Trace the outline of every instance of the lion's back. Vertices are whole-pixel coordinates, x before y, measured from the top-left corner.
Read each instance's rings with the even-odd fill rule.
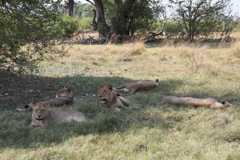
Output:
[[[65,123],[73,121],[80,122],[86,122],[87,120],[84,114],[76,110],[69,110],[65,111],[57,110],[52,110],[51,113],[52,118],[55,123]]]

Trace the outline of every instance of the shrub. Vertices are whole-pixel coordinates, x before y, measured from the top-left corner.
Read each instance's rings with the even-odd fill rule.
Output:
[[[52,3],[50,7],[45,4],[50,4],[51,0],[46,0],[44,1],[11,1],[6,4],[2,4],[0,8],[0,69],[6,69],[10,71],[25,72],[28,70],[32,71],[36,69],[36,65],[35,64],[43,58],[47,47],[51,46],[49,43],[53,36],[53,32],[49,32],[49,29],[53,27],[56,20],[59,15],[57,11],[58,7],[58,3]]]
[[[72,37],[74,33],[78,31],[78,19],[74,17],[66,16],[68,15],[63,15],[60,19],[57,25],[56,26],[56,30],[60,31],[59,36],[62,37],[67,38],[68,36],[68,38]]]
[[[79,32],[83,32],[87,30],[90,30],[91,28],[91,26],[92,18],[83,18],[79,20],[78,23],[78,30]]]
[[[237,23],[235,29],[234,27],[234,31],[240,31],[240,19],[235,23]]]
[[[87,18],[79,19],[75,17],[71,17],[67,15],[62,15],[64,16],[61,16],[55,26],[52,28],[51,29],[54,33],[56,38],[68,38],[72,37],[75,33],[79,32],[83,32],[91,27],[90,22],[91,24],[91,18]]]
[[[168,33],[178,32],[182,31],[182,29],[180,25],[177,21],[171,20],[167,20],[166,24],[165,25],[165,31]]]

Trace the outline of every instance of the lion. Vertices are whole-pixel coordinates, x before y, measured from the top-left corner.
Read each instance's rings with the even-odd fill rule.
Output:
[[[232,107],[235,106],[231,104],[226,101],[222,101],[220,104],[216,99],[212,98],[209,98],[201,99],[189,97],[179,97],[171,96],[167,96],[163,98],[163,102],[166,103],[170,104],[174,104],[178,105],[183,104],[190,105],[196,107],[203,106],[209,108],[215,109],[222,108]]]
[[[50,104],[47,102],[40,102],[36,103],[33,103],[32,106],[32,120],[30,125],[28,126],[31,127],[44,127],[48,126],[50,122],[59,123],[67,123],[73,121],[80,122],[78,123],[87,122],[87,119],[84,114],[76,110],[69,110],[65,111],[55,110],[49,110],[48,107],[52,104]]]
[[[74,96],[72,88],[68,85],[67,86],[63,86],[65,87],[61,89],[56,93],[56,98],[45,101],[40,101],[44,103],[46,102],[52,107],[57,106],[55,107],[71,104],[73,103]],[[25,104],[24,109],[18,108],[16,110],[21,112],[26,111],[32,111],[32,103],[28,104],[30,105],[26,105]]]
[[[126,107],[133,107],[133,106],[129,100],[117,94],[118,93],[114,90],[113,89],[112,85],[106,84],[107,85],[99,84],[98,87],[98,97],[100,105],[101,106],[114,109],[114,111],[119,111],[122,110],[118,107],[128,106]]]
[[[156,88],[159,84],[159,79],[154,80],[156,81],[152,80],[145,80],[139,81],[135,83],[130,83],[124,84],[121,86],[116,88],[117,91],[121,91],[128,92],[129,96],[131,94],[137,93],[135,92],[146,91],[151,90]]]

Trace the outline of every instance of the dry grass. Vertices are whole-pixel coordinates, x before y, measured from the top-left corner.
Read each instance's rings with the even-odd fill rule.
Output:
[[[236,58],[240,58],[240,41],[238,42],[232,44],[234,45],[231,46],[233,54]]]
[[[207,159],[211,160],[228,159],[236,159],[240,157],[239,151],[240,133],[239,126],[240,118],[239,113],[240,77],[239,66],[240,68],[239,57],[234,55],[239,43],[237,42],[229,47],[221,46],[216,47],[184,44],[175,46],[167,45],[147,45],[140,42],[134,44],[112,45],[73,45],[68,51],[67,55],[54,61],[46,61],[40,64],[40,73],[35,77],[40,83],[39,88],[58,86],[69,82],[75,89],[76,95],[80,101],[70,106],[82,112],[91,119],[92,123],[84,125],[72,124],[57,125],[53,124],[42,130],[31,130],[23,128],[30,123],[30,113],[19,114],[12,111],[1,112],[0,118],[1,122],[0,127],[0,159],[8,160],[13,159]],[[124,109],[119,113],[114,113],[108,110],[100,110],[96,102],[97,83],[108,83],[116,85],[141,79],[157,79],[161,80],[159,87],[152,91],[133,95],[127,97],[140,104],[141,108],[136,110]],[[201,98],[212,97],[220,101],[226,100],[236,105],[236,108],[231,108],[220,110],[213,110],[205,108],[193,108],[186,106],[165,105],[160,101],[164,95],[189,96]],[[80,93],[88,93],[89,97],[80,99]],[[43,92],[39,97],[43,99],[47,93]],[[32,79],[33,83],[38,81]]]

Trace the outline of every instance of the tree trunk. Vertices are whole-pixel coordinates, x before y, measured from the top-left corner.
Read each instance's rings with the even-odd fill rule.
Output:
[[[115,6],[117,13],[116,17],[113,22],[113,29],[117,34],[123,35],[127,35],[131,34],[129,33],[131,29],[131,21],[129,21],[130,17],[129,18],[130,14],[129,13],[131,12],[136,1],[137,0],[127,0],[124,2],[121,0],[115,0]]]
[[[92,26],[94,31],[97,31],[97,27],[96,16],[96,11],[97,10],[93,9],[93,15],[94,13],[91,25]]]
[[[66,0],[65,2],[67,5],[69,13],[69,16],[73,16],[74,14],[74,0],[68,0],[68,3]]]
[[[104,37],[107,38],[108,35],[110,31],[110,29],[106,22],[105,18],[105,14],[102,0],[94,0],[95,5],[97,14],[97,29],[100,34]]]

